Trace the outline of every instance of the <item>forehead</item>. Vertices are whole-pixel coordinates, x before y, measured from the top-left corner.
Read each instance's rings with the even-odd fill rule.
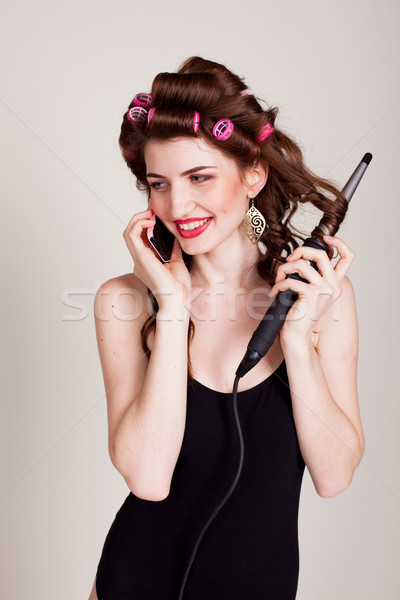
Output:
[[[155,171],[159,173],[170,172],[183,172],[197,166],[216,166],[225,171],[237,170],[235,161],[224,155],[223,153],[203,139],[199,138],[182,137],[165,141],[157,140],[149,140],[145,146],[144,153],[147,171]]]

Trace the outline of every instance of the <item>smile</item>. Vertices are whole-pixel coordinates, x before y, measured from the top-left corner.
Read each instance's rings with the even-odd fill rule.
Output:
[[[199,221],[195,221],[191,223],[187,224],[178,225],[176,224],[177,229],[181,236],[185,238],[191,238],[196,237],[205,231],[210,223],[212,219],[212,217]]]

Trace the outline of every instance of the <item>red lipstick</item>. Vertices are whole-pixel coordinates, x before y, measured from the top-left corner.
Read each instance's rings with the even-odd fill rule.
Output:
[[[190,223],[194,221],[200,221],[210,217],[199,217],[197,218],[191,218],[184,220],[178,220],[172,221],[176,224],[183,224]]]
[[[178,224],[189,223],[193,221],[199,221],[203,219],[189,219],[182,221],[174,221],[176,228],[182,238],[188,239],[186,238],[192,238],[196,237],[200,235],[205,231],[212,221],[213,219],[211,216],[208,221],[202,225],[192,230],[185,230],[180,228]]]

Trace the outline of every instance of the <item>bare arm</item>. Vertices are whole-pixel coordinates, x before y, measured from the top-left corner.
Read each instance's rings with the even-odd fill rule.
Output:
[[[162,321],[162,315],[157,315],[156,330],[152,352],[142,390],[128,408],[120,422],[114,438],[114,459],[129,486],[138,496],[154,500],[164,499],[169,493],[170,484],[183,440],[186,416],[187,384],[187,344],[188,320],[178,321],[167,316]]]
[[[358,326],[355,297],[352,285],[346,274],[355,255],[340,237],[323,236],[329,246],[338,250],[340,257],[334,268],[324,250],[301,246],[295,249],[285,264],[278,266],[276,281],[269,295],[273,296],[285,289],[292,289],[298,293],[298,298],[289,311],[280,333],[280,339],[286,359],[295,424],[302,454],[318,494],[323,497],[331,497],[340,493],[350,485],[356,468],[362,459],[364,448],[364,436],[361,421],[357,388]],[[299,272],[309,283],[287,278],[285,274]],[[308,264],[308,260],[314,260],[318,268],[318,273]],[[312,339],[314,334],[319,334],[317,344]]]
[[[350,485],[356,468],[361,461],[364,450],[364,438],[359,409],[357,385],[358,329],[354,292],[350,280],[346,277],[343,283],[343,294],[337,301],[336,307],[337,319],[329,312],[324,315],[321,321],[321,328],[317,348],[311,343],[301,345],[293,344],[285,348],[294,417],[302,454],[318,494],[323,497],[331,497],[340,493]]]
[[[135,281],[135,289],[127,287],[127,278],[117,278],[105,283],[97,292],[95,301],[96,331],[107,396],[109,435],[109,452],[112,463],[123,476],[130,490],[138,497],[149,500],[161,500],[168,495],[171,480],[183,440],[186,416],[187,368],[187,340],[189,320],[189,312],[184,308],[178,316],[179,303],[168,308],[160,308],[158,313],[153,348],[149,359],[141,348],[140,329],[147,313],[138,318],[140,298],[146,288],[134,275],[130,275],[130,282]]]

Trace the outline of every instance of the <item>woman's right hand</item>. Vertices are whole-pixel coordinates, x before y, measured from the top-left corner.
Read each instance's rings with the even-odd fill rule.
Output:
[[[177,238],[175,238],[170,262],[163,264],[152,248],[147,238],[147,228],[155,225],[155,213],[149,208],[148,210],[134,214],[123,233],[126,244],[134,262],[134,273],[151,291],[155,297],[160,309],[164,307],[175,307],[184,303],[190,304],[191,296],[191,280],[189,272],[183,260],[182,251]]]

